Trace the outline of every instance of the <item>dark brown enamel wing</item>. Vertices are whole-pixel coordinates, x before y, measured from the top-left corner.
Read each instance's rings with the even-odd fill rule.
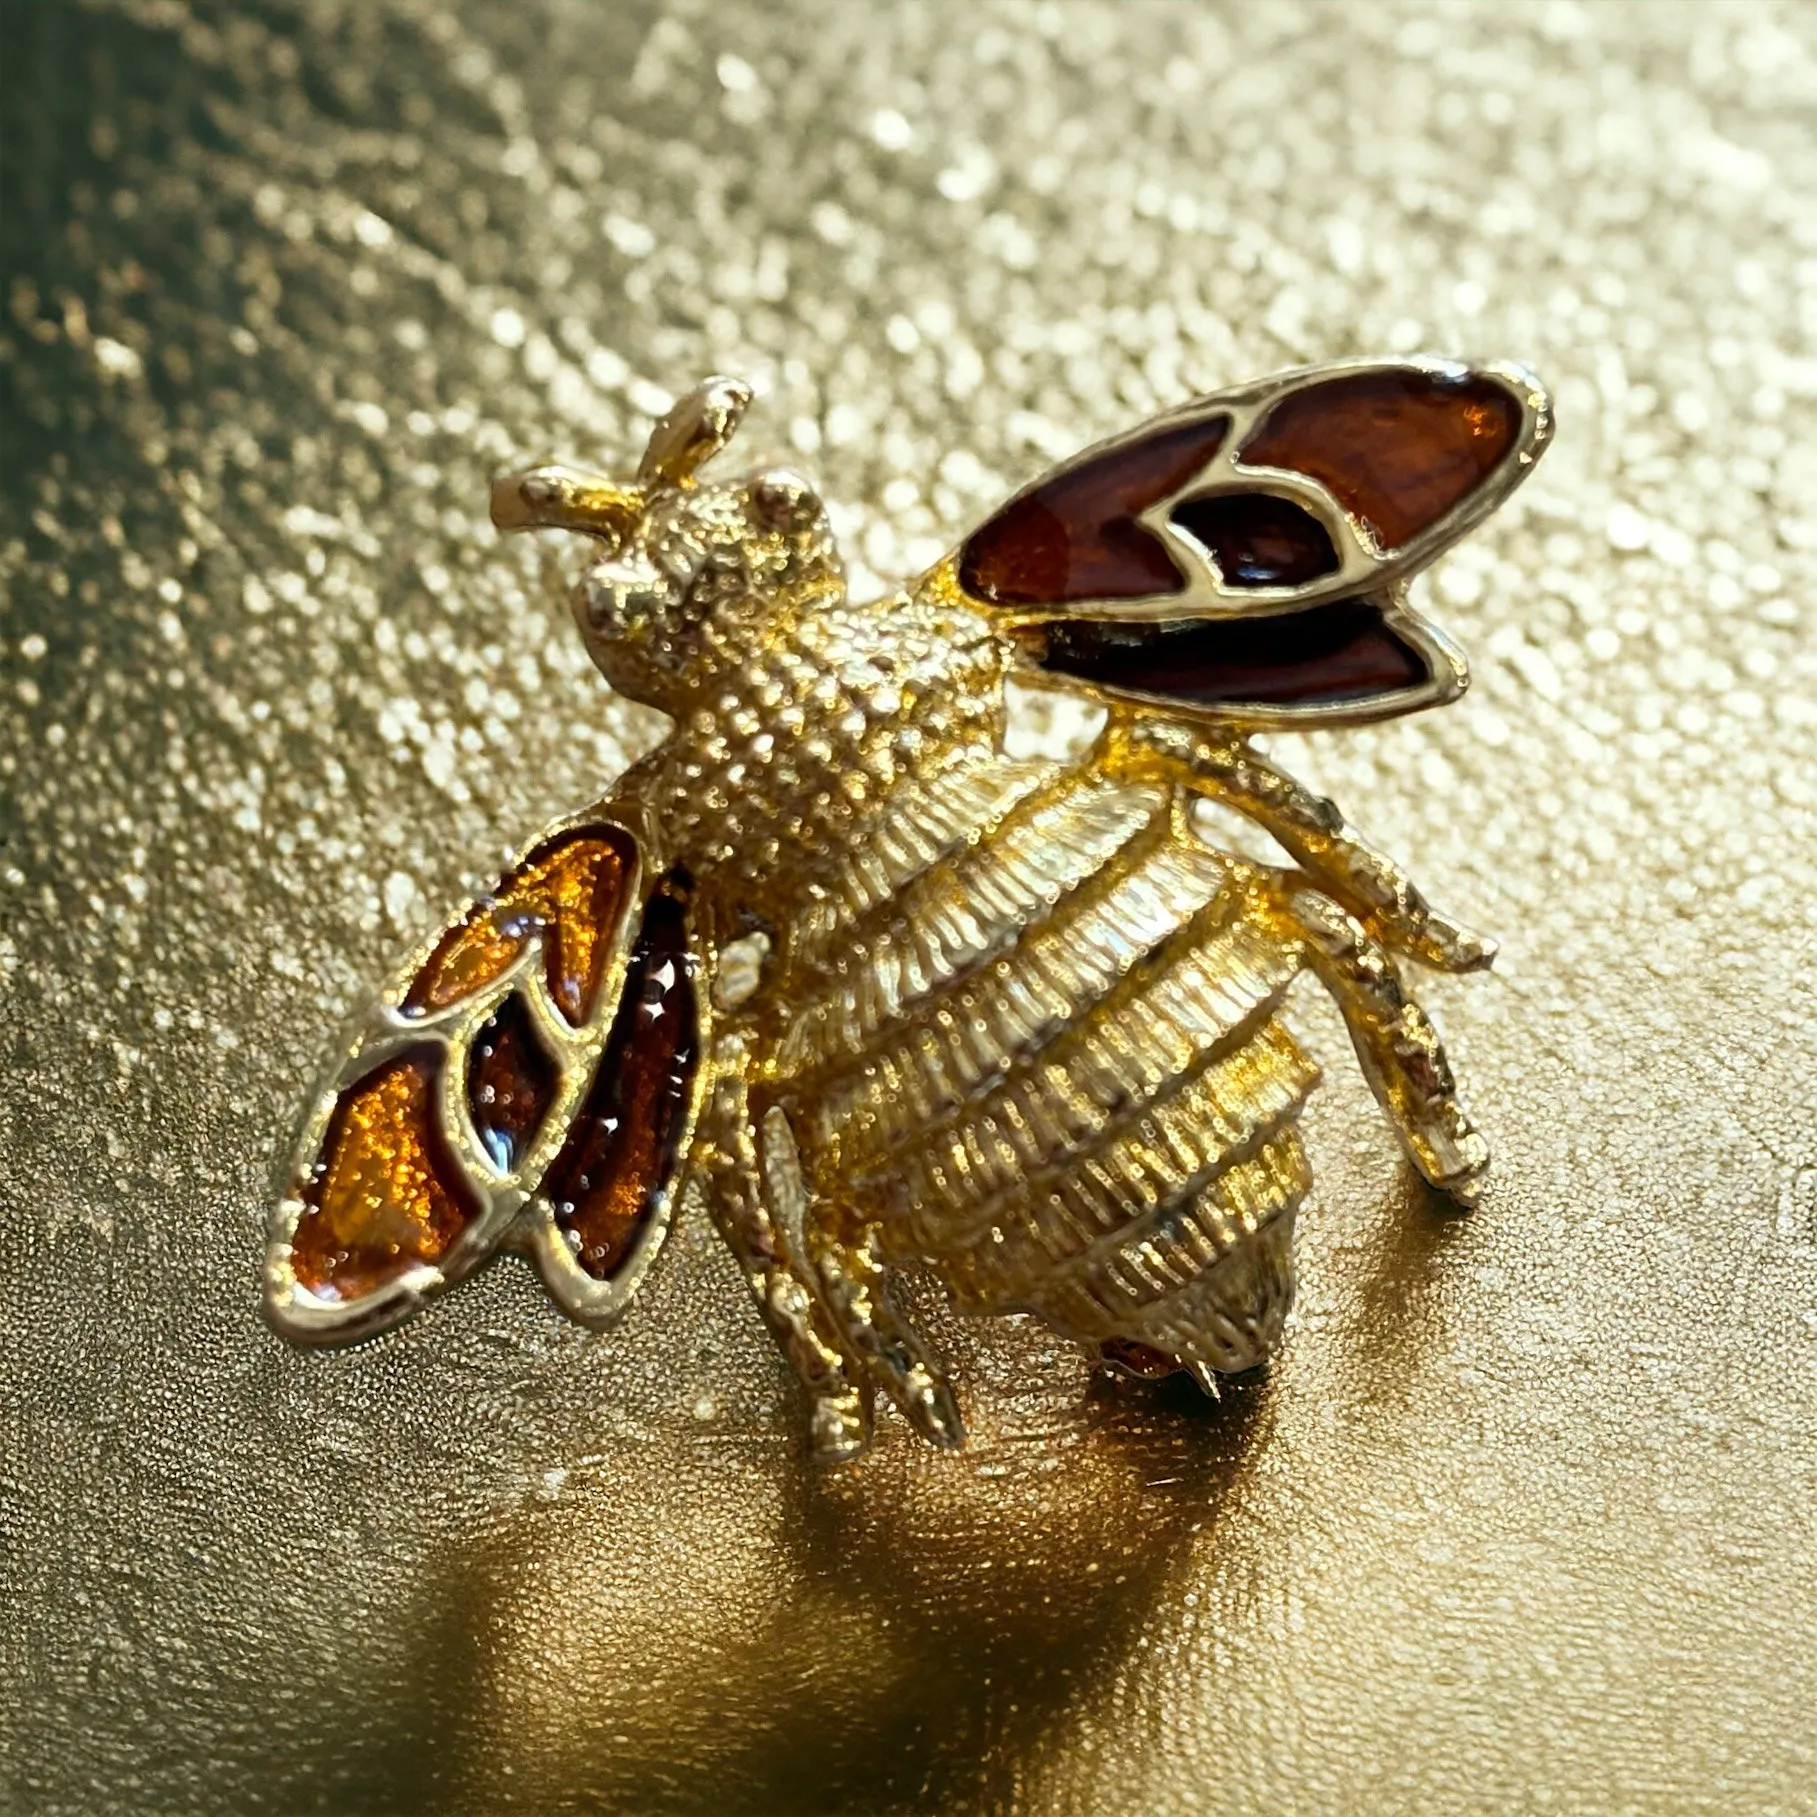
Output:
[[[1291,708],[1370,716],[1391,704],[1433,698],[1440,677],[1408,618],[1387,612],[1375,600],[1357,599],[1255,618],[1198,619],[1136,625],[1100,620],[1059,621],[1023,634],[1037,668],[1047,675],[1073,678],[1116,693],[1209,713],[1274,717]]]
[[[1069,616],[1145,620],[1295,609],[1377,592],[1404,580],[1484,514],[1521,478],[1549,434],[1549,408],[1536,381],[1512,368],[1477,368],[1426,361],[1307,369],[1197,402],[1073,458],[1020,493],[960,545],[950,571],[965,596],[1021,620]]]
[[[1092,600],[1128,600],[1182,592],[1185,579],[1159,539],[1137,521],[1139,514],[1185,486],[1219,451],[1228,433],[1228,417],[1217,413],[1163,422],[1069,464],[1019,495],[969,537],[958,554],[958,577],[965,592],[986,604],[1007,608],[1048,608]]]
[[[1132,699],[1216,715],[1351,720],[1388,716],[1455,697],[1466,681],[1461,654],[1401,604],[1407,579],[1495,505],[1526,472],[1550,433],[1549,407],[1539,384],[1520,370],[1413,361],[1307,369],[1206,399],[1080,455],[1019,494],[959,547],[949,572],[966,597],[1004,612],[1007,632],[1036,669]]]
[[[630,961],[611,1036],[591,1087],[562,1150],[544,1178],[541,1194],[580,1267],[595,1280],[609,1280],[619,1273],[660,1210],[677,1160],[678,1139],[687,1119],[700,1040],[695,961],[686,939],[686,881],[672,873],[650,899]]]
[[[662,878],[638,917],[639,843],[620,826],[602,822],[554,833],[449,924],[419,969],[374,1012],[334,1093],[316,1113],[312,1151],[300,1162],[267,1259],[268,1310],[286,1334],[321,1343],[363,1335],[411,1311],[419,1298],[485,1259],[529,1195],[535,1249],[553,1292],[575,1316],[600,1319],[616,1311],[659,1244],[690,1118],[701,1037],[693,955],[688,946],[685,879]],[[525,966],[531,941],[541,941],[542,963]],[[623,984],[608,1001],[604,987],[622,969]]]
[[[1287,391],[1247,434],[1236,454],[1243,467],[1275,467],[1316,479],[1367,529],[1378,549],[1388,553],[1405,548],[1471,498],[1511,458],[1522,440],[1525,416],[1522,400],[1507,380],[1491,372],[1406,365],[1370,368],[1317,379]]]

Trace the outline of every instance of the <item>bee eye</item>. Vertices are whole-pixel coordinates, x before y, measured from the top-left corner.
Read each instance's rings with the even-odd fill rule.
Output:
[[[622,635],[627,629],[652,617],[665,606],[669,593],[661,575],[645,567],[605,562],[597,564],[582,580],[579,594],[587,627],[606,635]]]
[[[811,522],[820,510],[819,501],[808,481],[798,473],[785,469],[778,469],[758,475],[751,488],[751,503],[759,518],[771,528],[783,531],[796,530]]]

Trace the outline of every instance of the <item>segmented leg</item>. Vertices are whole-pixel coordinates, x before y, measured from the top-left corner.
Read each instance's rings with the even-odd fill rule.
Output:
[[[849,1363],[888,1395],[918,1432],[936,1444],[955,1448],[963,1442],[963,1425],[944,1370],[892,1304],[889,1269],[881,1258],[875,1228],[843,1218],[840,1209],[814,1197],[803,1175],[793,1132],[782,1108],[772,1107],[762,1121],[762,1160],[767,1196],[777,1223],[797,1238],[810,1261],[822,1305],[837,1325]]]
[[[872,1391],[868,1381],[852,1379],[830,1315],[821,1304],[810,1259],[772,1215],[764,1189],[740,1066],[722,1066],[712,1108],[714,1135],[703,1156],[705,1182],[716,1225],[730,1247],[777,1342],[811,1397],[811,1438],[816,1455],[829,1460],[853,1456],[868,1444],[872,1427]]]
[[[1317,796],[1256,753],[1240,736],[1215,734],[1169,721],[1137,719],[1114,721],[1109,733],[1109,760],[1127,773],[1162,777],[1250,817],[1295,859],[1311,881],[1350,911],[1383,944],[1437,970],[1458,973],[1486,968],[1494,960],[1495,944],[1439,914],[1395,863],[1360,839],[1331,800]]]
[[[1314,888],[1292,889],[1293,878],[1283,876],[1283,909],[1305,941],[1308,963],[1332,995],[1345,1019],[1363,1070],[1377,1098],[1394,1123],[1411,1158],[1427,1181],[1467,1203],[1475,1198],[1490,1157],[1488,1147],[1458,1098],[1453,1072],[1440,1037],[1423,1008],[1406,993],[1390,953],[1349,914]]]

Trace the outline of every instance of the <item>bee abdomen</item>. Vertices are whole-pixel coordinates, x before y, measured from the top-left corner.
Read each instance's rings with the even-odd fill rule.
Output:
[[[962,1304],[981,1310],[1031,1310],[1085,1340],[1130,1339],[1191,1365],[1240,1369],[1267,1352],[1291,1297],[1289,1227],[1309,1183],[1295,1124],[1317,1072],[1278,1019],[1281,999],[1304,962],[1303,943],[1253,869],[1178,830],[1170,795],[1075,772],[1029,795],[994,827],[857,921],[847,969],[811,987],[779,1049],[781,1082],[799,1098],[805,1147],[818,1190],[875,1220],[887,1252],[932,1260]]]
[[[1266,1146],[1299,1112],[1318,1072],[1277,1019],[1270,1018],[1225,1056],[1179,1080],[1175,1087],[1083,1139],[1055,1146],[1021,1172],[1006,1172],[995,1193],[979,1202],[974,1195],[941,1190],[931,1162],[904,1169],[903,1190],[915,1196],[905,1222],[919,1246],[990,1301],[1013,1301],[1053,1274],[1134,1233],[1172,1256],[1175,1236],[1162,1210],[1206,1191]],[[1202,1235],[1221,1252],[1249,1232],[1240,1202],[1205,1226]],[[1214,1194],[1204,1200],[1208,1218],[1222,1202]],[[1198,1244],[1196,1224],[1180,1240]]]
[[[992,833],[918,876],[890,901],[888,919],[863,922],[854,928],[836,969],[801,1006],[782,1048],[781,1063],[791,1074],[808,1075],[861,1054],[872,1039],[930,1004],[959,980],[1064,911],[1063,906],[1156,822],[1167,806],[1165,794],[1079,777],[1075,771],[1061,788],[1029,795]]]
[[[966,847],[1054,777],[1062,765],[1040,761],[1006,764],[988,749],[975,759],[958,761],[928,780],[905,787],[844,855],[823,896],[808,906],[793,929],[787,963],[792,973],[825,967],[855,926],[912,881]]]

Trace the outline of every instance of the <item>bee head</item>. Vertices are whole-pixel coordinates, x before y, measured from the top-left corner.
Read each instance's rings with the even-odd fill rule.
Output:
[[[562,527],[586,532],[606,544],[602,557],[583,575],[572,596],[573,613],[595,663],[620,693],[672,711],[684,705],[729,666],[742,665],[777,629],[778,613],[798,613],[842,596],[843,576],[825,507],[807,480],[786,468],[768,468],[727,483],[703,484],[695,478],[700,467],[727,445],[751,399],[750,387],[730,378],[710,378],[678,402],[653,431],[635,482],[626,485],[552,466],[494,482],[491,515],[499,528]]]

